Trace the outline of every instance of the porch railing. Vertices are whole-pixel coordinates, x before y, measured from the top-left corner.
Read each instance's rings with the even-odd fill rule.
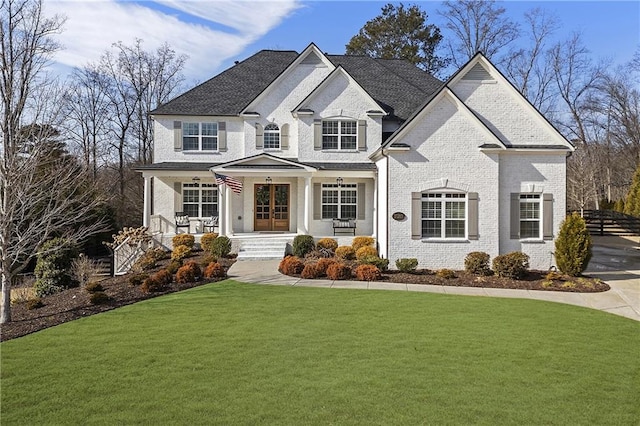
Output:
[[[138,259],[144,254],[146,250],[153,247],[155,243],[154,239],[144,242],[140,241],[136,243],[132,243],[129,236],[118,246],[113,251],[113,276],[122,275],[127,273]]]

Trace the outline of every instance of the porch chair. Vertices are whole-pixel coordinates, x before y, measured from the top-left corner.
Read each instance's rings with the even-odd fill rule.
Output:
[[[208,218],[203,221],[202,227],[204,232],[214,232],[215,227],[219,226],[218,225],[218,216],[213,216],[209,218]]]
[[[180,227],[181,228],[185,228],[187,229],[187,233],[190,233],[190,224],[189,215],[184,212],[175,212],[175,217],[176,235],[178,232]]]

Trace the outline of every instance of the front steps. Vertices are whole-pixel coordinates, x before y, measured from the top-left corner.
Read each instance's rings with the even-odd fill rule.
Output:
[[[287,249],[287,245],[292,243],[293,239],[291,238],[254,238],[250,239],[243,239],[239,241],[239,246],[237,260],[265,260],[282,259],[285,255]]]

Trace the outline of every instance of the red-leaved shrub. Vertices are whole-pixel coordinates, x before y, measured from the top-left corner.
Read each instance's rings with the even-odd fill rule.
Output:
[[[343,280],[350,279],[352,275],[351,268],[341,263],[336,262],[330,265],[326,270],[326,274],[329,279],[336,280]]]
[[[208,279],[215,278],[225,277],[226,273],[224,269],[219,263],[215,262],[210,262],[206,267],[204,271],[204,277]]]
[[[319,275],[319,271],[317,265],[317,263],[309,263],[304,266],[304,268],[301,273],[301,277],[305,279],[313,279],[318,277]]]
[[[363,264],[358,266],[355,270],[355,274],[358,280],[363,281],[375,281],[381,279],[381,273],[379,269],[375,266],[370,264]]]
[[[316,267],[318,271],[318,276],[326,276],[326,272],[328,267],[332,264],[336,263],[336,260],[331,258],[320,258],[316,264]]]
[[[279,269],[280,272],[286,275],[296,275],[301,273],[304,268],[304,264],[298,257],[294,256],[287,256],[280,262]]]
[[[183,284],[197,281],[201,275],[201,270],[196,262],[191,261],[179,268],[176,274],[176,281]]]

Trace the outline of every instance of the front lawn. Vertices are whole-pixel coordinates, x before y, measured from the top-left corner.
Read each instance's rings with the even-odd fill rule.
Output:
[[[638,424],[640,420],[640,323],[590,309],[532,300],[481,298],[407,292],[343,290],[252,285],[226,281],[156,298],[72,322],[2,343],[1,378],[2,424],[340,424]]]

